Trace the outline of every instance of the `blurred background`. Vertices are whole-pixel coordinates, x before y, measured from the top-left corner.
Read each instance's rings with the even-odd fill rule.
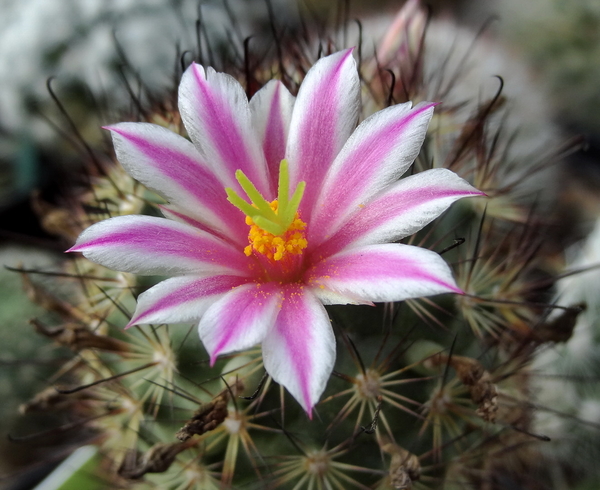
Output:
[[[42,196],[46,202],[58,202],[64,189],[77,183],[83,154],[106,143],[100,125],[118,121],[135,105],[136,95],[174,88],[181,55],[198,45],[198,21],[206,33],[202,43],[215,53],[225,52],[229,43],[254,35],[260,43],[261,33],[269,34],[269,11],[276,16],[278,23],[291,29],[304,16],[331,16],[336,9],[348,8],[350,18],[392,19],[404,1],[367,0],[297,2],[290,0],[219,0],[0,0],[0,201],[0,264],[10,267],[43,268],[61,260],[66,245],[41,228],[31,196]],[[542,114],[567,135],[585,135],[587,149],[570,157],[570,167],[590,196],[599,188],[600,118],[600,3],[596,0],[441,0],[429,2],[432,14],[478,34],[483,42],[499,47],[503,55],[526,70],[532,81],[533,98],[543,104]],[[29,320],[53,315],[29,300],[17,272],[0,269],[0,433],[16,436],[42,430],[46,421],[28,418],[26,422],[18,416],[18,406],[46,386],[48,379],[66,354],[49,347],[47,340],[35,335]],[[23,463],[44,457],[44,441],[30,445],[25,453],[4,437],[0,438],[0,473],[8,476]],[[580,202],[591,223],[598,213],[597,200],[592,198]],[[510,82],[510,72],[501,74]]]

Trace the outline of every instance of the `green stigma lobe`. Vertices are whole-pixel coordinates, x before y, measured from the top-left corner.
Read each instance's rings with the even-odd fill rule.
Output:
[[[273,211],[269,203],[264,198],[248,178],[241,170],[237,170],[235,174],[237,180],[251,202],[249,203],[242,198],[231,188],[226,188],[228,201],[252,219],[256,225],[274,235],[281,235],[287,231],[294,219],[304,193],[306,182],[300,182],[296,188],[290,200],[289,197],[289,173],[287,160],[281,160],[278,184],[277,212]]]
[[[259,216],[252,216],[253,222],[260,228],[276,236],[283,235],[287,229],[278,224],[268,220],[262,216],[258,215]]]
[[[285,220],[286,225],[286,229],[291,224],[295,216],[297,210],[302,199],[306,184],[303,180],[298,185],[287,207],[287,215],[281,218]]]
[[[289,174],[287,160],[283,159],[280,163],[280,169],[278,183],[278,209],[286,209],[288,205]],[[282,214],[280,211],[279,213],[280,217]]]
[[[253,184],[241,170],[237,170],[235,174],[236,178],[240,184],[240,185],[252,202],[261,213],[264,216],[272,220],[276,220],[277,217],[266,200],[262,196]]]

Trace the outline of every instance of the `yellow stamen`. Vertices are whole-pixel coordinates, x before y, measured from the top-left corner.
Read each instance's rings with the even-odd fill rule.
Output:
[[[306,227],[306,223],[301,220],[297,212],[292,222],[284,233],[279,235],[275,235],[267,231],[256,225],[250,216],[246,216],[245,223],[251,227],[248,236],[250,244],[245,248],[244,252],[248,257],[254,252],[258,252],[272,261],[281,261],[288,255],[301,255],[307,246],[307,242],[304,231]],[[278,205],[278,201],[274,200],[269,204],[272,210],[277,213]]]

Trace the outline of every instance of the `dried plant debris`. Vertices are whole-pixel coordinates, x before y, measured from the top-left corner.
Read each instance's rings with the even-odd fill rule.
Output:
[[[42,324],[39,320],[34,319],[30,321],[34,326],[37,332],[52,339],[59,344],[67,347],[77,352],[86,349],[96,349],[104,351],[126,353],[131,351],[131,345],[125,342],[111,337],[96,334],[83,325],[74,323],[67,323],[59,327],[49,328]]]
[[[189,445],[181,442],[167,444],[159,443],[154,445],[144,453],[133,451],[128,452],[117,473],[122,477],[128,479],[139,479],[148,473],[162,473],[168,470],[174,461],[178,454],[190,447]]]
[[[462,356],[454,355],[450,356],[443,354],[437,354],[430,359],[431,364],[435,366],[440,366],[449,365],[455,369],[458,377],[464,386],[468,387],[472,401],[478,406],[476,413],[480,417],[487,422],[495,422],[498,408],[498,391],[496,385],[492,382],[492,378],[489,372],[484,369],[480,362],[474,359]]]
[[[391,455],[391,460],[389,470],[390,483],[393,488],[403,490],[411,490],[413,487],[413,483],[419,480],[421,476],[421,465],[418,457],[401,447],[391,442],[382,445],[381,450]]]
[[[213,430],[223,423],[228,415],[228,411],[229,391],[224,391],[207,404],[202,406],[196,411],[191,419],[176,433],[176,437],[181,441],[186,441],[195,435],[200,435]]]
[[[538,326],[534,331],[534,335],[537,340],[541,342],[547,342],[562,343],[566,342],[572,337],[579,315],[586,310],[586,303],[579,303],[562,311],[557,315]]]

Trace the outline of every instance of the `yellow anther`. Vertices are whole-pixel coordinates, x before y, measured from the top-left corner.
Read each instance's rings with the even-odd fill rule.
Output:
[[[246,216],[246,222],[250,227],[248,237],[250,244],[244,249],[244,253],[249,257],[253,252],[258,252],[266,257],[270,260],[278,262],[284,259],[288,254],[297,255],[301,255],[307,246],[307,240],[305,239],[303,230],[306,228],[306,224],[299,217],[297,212],[295,217],[288,229],[282,235],[275,235],[261,228],[254,223],[251,217]],[[270,203],[271,209],[277,214],[278,202],[275,200]]]

